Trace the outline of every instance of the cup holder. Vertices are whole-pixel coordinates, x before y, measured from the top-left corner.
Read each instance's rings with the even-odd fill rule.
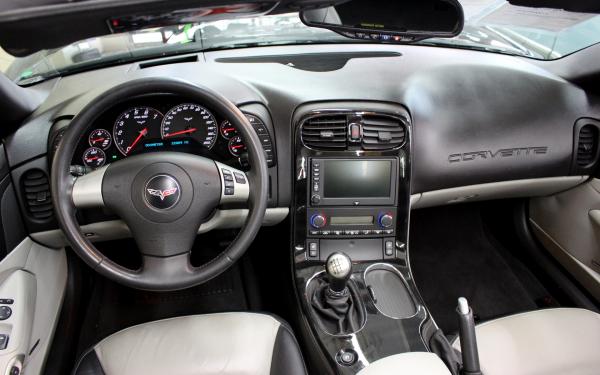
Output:
[[[388,317],[395,319],[403,319],[413,317],[417,312],[417,307],[405,281],[402,275],[396,270],[385,264],[376,264],[367,269],[364,276],[365,283],[372,295],[374,304],[380,313]]]

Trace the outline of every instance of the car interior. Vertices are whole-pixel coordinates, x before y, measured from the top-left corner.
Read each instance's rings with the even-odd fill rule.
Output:
[[[583,0],[138,0],[4,0],[0,7],[0,73],[0,374],[147,375],[307,375],[591,375],[600,371],[600,4]]]

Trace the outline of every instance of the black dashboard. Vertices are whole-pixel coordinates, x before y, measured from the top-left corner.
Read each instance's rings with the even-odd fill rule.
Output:
[[[150,95],[129,100],[110,109],[97,118],[79,142],[72,163],[73,167],[85,167],[79,170],[96,169],[132,155],[150,152],[173,151],[189,153],[203,156],[246,171],[249,167],[245,143],[242,137],[228,119],[212,109],[198,103],[194,103],[183,98],[170,95]],[[275,166],[275,146],[265,121],[255,114],[244,113],[261,140],[269,167]],[[53,152],[55,151],[61,138],[60,132],[53,143]]]
[[[297,162],[294,158],[295,135],[300,127],[302,108],[316,106],[320,110],[338,110],[351,107],[361,111],[377,111],[387,104],[403,107],[411,121],[411,174],[410,189],[411,197],[442,190],[509,181],[591,175],[595,167],[594,163],[578,164],[577,144],[582,126],[596,124],[593,119],[600,117],[600,99],[552,72],[551,65],[517,57],[472,51],[420,46],[352,45],[314,45],[269,47],[210,52],[178,58],[155,59],[150,65],[137,63],[113,66],[43,82],[30,88],[45,98],[44,104],[5,142],[7,159],[29,232],[38,232],[56,228],[56,222],[28,217],[27,193],[22,187],[32,169],[49,176],[53,151],[73,116],[100,95],[121,83],[144,77],[171,77],[207,87],[225,96],[258,124],[258,134],[266,129],[264,149],[269,160],[269,207],[291,207],[296,195]],[[154,93],[144,97],[133,98],[109,110],[90,125],[89,131],[80,141],[72,164],[82,166],[87,150],[90,163],[106,164],[137,153],[173,150],[206,156],[239,169],[248,170],[243,153],[236,155],[238,145],[224,123],[227,119],[202,103],[191,103],[184,98]],[[205,117],[193,125],[187,124],[190,108]],[[95,159],[94,151],[91,146],[104,152],[105,161]],[[157,116],[149,129],[136,121],[149,121],[152,116]],[[357,157],[368,156],[372,151],[355,152]],[[167,124],[170,111],[175,122]]]

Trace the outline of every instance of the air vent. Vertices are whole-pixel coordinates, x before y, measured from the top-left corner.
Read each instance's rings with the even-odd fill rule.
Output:
[[[585,167],[595,163],[598,149],[598,128],[592,125],[584,125],[579,132],[578,139],[576,160],[577,166],[581,167]]]
[[[50,220],[53,216],[53,208],[48,177],[47,177],[46,173],[39,169],[33,169],[24,173],[21,179],[23,195],[27,206],[27,212],[30,217],[37,220],[44,221]]]
[[[326,115],[310,118],[302,125],[302,139],[305,145],[316,149],[337,150],[342,150],[347,148],[347,115]]]
[[[362,134],[363,132],[362,143],[363,149],[368,150],[381,150],[393,148],[400,146],[404,142],[405,136],[405,128],[399,119],[381,115],[364,115],[362,118]]]

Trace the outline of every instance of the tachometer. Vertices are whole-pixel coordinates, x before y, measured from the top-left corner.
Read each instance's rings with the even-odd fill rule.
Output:
[[[83,157],[83,161],[84,165],[94,169],[100,167],[104,165],[106,161],[106,156],[103,150],[99,148],[95,147],[90,147],[84,152]]]
[[[155,109],[148,107],[137,107],[129,109],[120,115],[115,123],[113,130],[115,145],[123,155],[128,155],[132,153],[143,144],[145,140],[152,139],[160,139],[160,127],[163,119],[163,115]]]
[[[166,140],[173,139],[190,138],[209,149],[213,147],[216,141],[218,133],[218,127],[214,116],[205,108],[199,105],[186,103],[177,106],[171,109],[165,116],[161,127],[162,138]]]
[[[91,147],[97,147],[103,150],[105,150],[109,148],[111,144],[112,140],[112,136],[111,136],[110,132],[104,129],[95,129],[90,135],[88,140]]]

